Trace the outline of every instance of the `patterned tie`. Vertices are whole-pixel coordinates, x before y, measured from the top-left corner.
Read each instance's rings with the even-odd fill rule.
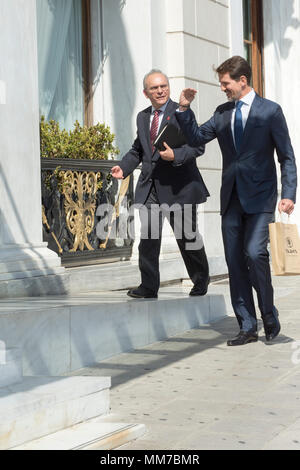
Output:
[[[241,145],[243,137],[243,128],[242,115],[241,108],[243,104],[243,102],[241,101],[237,101],[236,106],[235,118],[234,123],[234,132],[235,144],[237,152],[239,152]]]
[[[150,133],[150,139],[152,148],[152,152],[154,152],[155,148],[153,145],[153,143],[157,135],[159,122],[159,116],[161,112],[160,110],[155,110],[153,119],[151,124]]]

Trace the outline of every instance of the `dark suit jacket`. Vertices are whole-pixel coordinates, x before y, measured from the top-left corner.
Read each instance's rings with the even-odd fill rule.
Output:
[[[174,149],[175,160],[172,162],[168,162],[161,159],[158,151],[152,152],[150,140],[150,124],[151,106],[137,114],[137,137],[131,149],[123,158],[119,164],[123,171],[124,177],[132,173],[140,163],[142,164],[141,173],[136,187],[135,198],[136,203],[144,204],[148,196],[153,180],[160,204],[164,203],[170,205],[177,203],[181,205],[186,204],[201,203],[205,202],[209,194],[198,169],[196,163],[196,158],[204,153],[204,145],[193,148],[187,145]],[[179,127],[174,114],[179,105],[170,99],[166,108],[160,128],[161,130],[168,121]]]
[[[228,102],[218,107],[211,119],[199,127],[193,113],[190,109],[182,113],[176,113],[176,117],[190,145],[203,145],[217,137],[221,149],[223,160],[223,167],[221,193],[221,214],[224,214],[228,205],[234,183],[236,183],[237,190],[241,204],[246,213],[274,212],[276,206],[277,196],[277,183],[276,168],[274,158],[274,150],[276,150],[281,169],[282,199],[287,198],[296,201],[297,174],[294,153],[291,144],[287,125],[281,107],[273,102],[256,95],[251,107],[248,119],[244,131],[243,140],[239,153],[235,148],[231,127],[231,120],[234,102]]]

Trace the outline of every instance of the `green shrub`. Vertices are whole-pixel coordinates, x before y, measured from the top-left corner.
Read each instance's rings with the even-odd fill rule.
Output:
[[[51,120],[48,123],[42,115],[40,125],[40,149],[42,158],[62,158],[83,159],[106,160],[119,154],[119,149],[113,145],[115,135],[111,133],[109,127],[99,123],[93,126],[81,126],[77,120],[74,125],[74,130],[68,131],[60,129],[58,122]]]

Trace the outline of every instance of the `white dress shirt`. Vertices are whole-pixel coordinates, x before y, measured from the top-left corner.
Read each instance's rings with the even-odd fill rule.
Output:
[[[255,91],[252,89],[248,94],[243,97],[243,98],[239,100],[244,103],[242,107],[241,106],[242,119],[243,129],[246,129],[245,128],[250,111],[253,102],[256,95]],[[231,128],[234,141],[234,122],[235,118],[236,108],[234,108],[233,111],[231,121]]]
[[[159,129],[162,122],[165,110],[169,102],[169,100],[160,108],[158,109],[161,111],[159,115],[159,120],[158,129]],[[152,105],[152,109],[150,117],[150,128],[151,130],[152,121],[154,117],[155,108]]]

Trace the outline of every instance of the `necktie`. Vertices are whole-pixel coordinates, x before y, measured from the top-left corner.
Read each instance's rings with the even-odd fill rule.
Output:
[[[159,122],[159,116],[161,112],[160,110],[155,110],[153,119],[151,124],[150,133],[150,138],[152,149],[153,152],[156,149],[153,147],[153,143],[157,135],[158,128]]]
[[[240,149],[243,137],[243,128],[242,115],[241,108],[243,104],[243,102],[241,101],[237,101],[236,106],[235,118],[234,123],[234,134],[236,150],[239,151]]]

